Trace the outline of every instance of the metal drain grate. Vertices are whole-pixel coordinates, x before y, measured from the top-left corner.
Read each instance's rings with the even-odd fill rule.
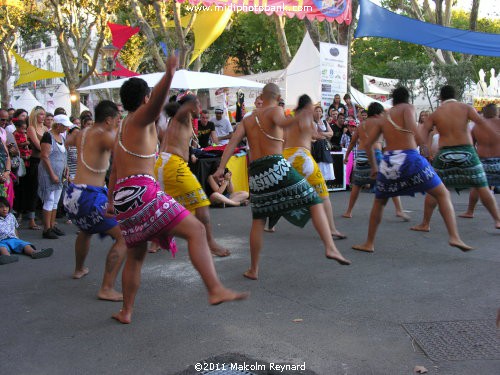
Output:
[[[433,322],[405,323],[401,325],[418,343],[427,356],[434,360],[447,360],[451,361],[474,360],[500,360],[500,340],[497,334],[494,323],[490,321],[478,320],[470,321],[449,321]]]
[[[208,375],[256,375],[253,373],[245,371],[231,370],[212,370],[214,371],[204,372],[201,374]]]

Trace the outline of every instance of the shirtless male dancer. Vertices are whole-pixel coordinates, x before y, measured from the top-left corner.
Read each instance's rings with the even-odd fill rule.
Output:
[[[108,198],[108,213],[115,213],[127,245],[127,258],[122,276],[123,298],[123,308],[112,317],[124,324],[131,323],[134,302],[140,283],[141,269],[147,250],[147,240],[155,240],[173,252],[177,251],[171,237],[179,236],[187,240],[190,259],[208,289],[209,303],[213,305],[228,301],[246,298],[247,294],[235,292],[225,288],[218,278],[206,239],[204,225],[172,198],[160,190],[159,184],[153,178],[157,142],[158,138],[155,124],[167,96],[177,65],[177,59],[172,56],[166,61],[166,73],[150,94],[149,87],[143,79],[131,78],[123,84],[120,90],[121,101],[128,114],[120,127],[115,148]]]
[[[355,160],[351,179],[352,183],[352,188],[349,199],[348,207],[342,217],[347,218],[352,218],[352,211],[357,200],[362,186],[375,182],[371,177],[371,169],[367,154],[366,139],[368,134],[367,130],[374,118],[379,118],[384,112],[384,108],[380,103],[372,102],[367,110],[368,118],[362,121],[352,138],[345,155],[343,164],[347,164],[349,155],[354,146],[358,141],[357,155]],[[409,216],[404,213],[399,195],[391,198],[394,204],[396,211],[396,216],[401,218],[405,221],[409,221]],[[382,147],[383,139],[381,136],[372,146],[375,153],[375,158],[378,165],[382,159]]]
[[[313,139],[325,139],[323,135],[318,132],[311,113],[314,113],[314,106],[311,99],[308,95],[302,95],[299,99],[297,108],[295,110],[296,121],[292,124],[285,128],[284,135],[285,140],[284,145],[283,155],[290,163],[309,183],[316,191],[319,196],[323,201],[322,203],[330,230],[331,236],[335,239],[345,239],[347,237],[336,229],[333,217],[333,212],[328,190],[323,176],[318,165],[312,156],[310,150]]]
[[[269,217],[269,226],[273,227],[282,215],[292,224],[303,227],[312,215],[313,223],[325,246],[325,253],[328,258],[333,259],[342,264],[350,264],[342,256],[335,247],[322,203],[314,189],[290,164],[282,155],[284,141],[283,136],[283,128],[299,120],[292,118],[286,119],[282,109],[278,104],[280,93],[279,86],[269,82],[263,89],[262,95],[263,107],[255,110],[240,123],[223,153],[219,167],[214,174],[214,178],[221,179],[224,173],[224,169],[236,146],[246,135],[250,149],[249,183],[250,191],[250,198],[253,218],[250,236],[251,266],[243,275],[249,279],[257,280],[259,272],[259,260],[262,243],[265,221]]]
[[[192,118],[198,118],[201,111],[200,104],[196,96],[189,94],[183,96],[179,101],[168,103],[164,108],[171,121],[162,138],[159,157],[154,168],[155,175],[162,189],[191,212],[195,213],[196,218],[204,225],[208,244],[212,254],[221,257],[230,255],[229,251],[218,244],[213,237],[209,211],[210,201],[207,197],[200,183],[191,171],[188,165],[190,140],[193,132],[192,123]]]
[[[500,217],[495,199],[488,188],[488,182],[483,167],[472,142],[471,132],[467,123],[472,120],[479,131],[488,132],[488,125],[472,106],[458,102],[455,98],[455,91],[452,86],[446,85],[441,88],[440,93],[441,104],[425,121],[419,129],[420,136],[425,143],[434,125],[439,135],[439,151],[435,156],[432,165],[444,183],[447,188],[463,189],[468,188],[476,188],[480,199],[493,218],[496,228],[500,230]],[[411,228],[412,230],[428,232],[430,228],[430,221],[437,202],[430,196],[426,196],[423,219],[420,224]]]
[[[92,235],[97,233],[102,237],[109,234],[115,241],[107,255],[103,281],[98,294],[99,299],[115,301],[123,301],[123,295],[114,289],[116,279],[126,253],[126,244],[116,220],[106,216],[107,196],[108,192],[105,186],[105,178],[109,165],[110,155],[115,143],[116,129],[120,119],[120,114],[116,104],[107,100],[103,100],[95,108],[95,122],[93,126],[69,135],[66,141],[66,146],[76,146],[78,154],[76,175],[74,181],[68,185],[64,199],[64,206],[71,221],[80,229],[75,242],[75,270],[73,274],[73,279],[79,279],[88,274],[89,270],[85,265],[85,260],[88,254]]]
[[[500,186],[500,118],[498,118],[498,108],[495,103],[490,103],[483,108],[483,115],[487,126],[479,127],[474,126],[472,129],[472,136],[475,141],[477,152],[483,166],[490,187]],[[474,210],[479,198],[478,190],[473,188],[470,193],[467,211],[458,216],[464,218],[474,218]]]
[[[408,195],[412,196],[417,192],[425,192],[434,197],[437,201],[449,235],[449,244],[465,251],[473,249],[460,240],[457,228],[452,204],[450,200],[449,193],[435,172],[425,158],[418,153],[415,136],[417,127],[413,105],[409,104],[409,91],[402,86],[393,91],[393,106],[386,115],[374,120],[368,130],[368,137],[365,144],[369,151],[368,156],[372,169],[372,177],[376,177],[376,189],[375,198],[370,217],[367,240],[364,244],[351,246],[353,249],[368,252],[373,252],[376,232],[381,220],[383,211],[388,199],[393,196]],[[378,167],[371,147],[379,138],[382,133],[386,142],[383,158]]]

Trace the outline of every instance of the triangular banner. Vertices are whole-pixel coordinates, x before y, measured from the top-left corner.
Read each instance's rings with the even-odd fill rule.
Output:
[[[19,67],[20,76],[14,86],[18,86],[25,83],[32,82],[45,79],[55,78],[59,78],[66,77],[64,73],[50,71],[39,68],[33,65],[24,59],[14,51],[11,51],[13,54]]]
[[[131,37],[140,31],[140,27],[133,27],[125,25],[116,24],[108,22],[108,26],[110,29],[112,36],[112,44],[119,49],[121,49]]]

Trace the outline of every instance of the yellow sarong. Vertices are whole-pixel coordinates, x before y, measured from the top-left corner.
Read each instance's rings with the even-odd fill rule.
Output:
[[[179,203],[191,212],[198,208],[211,205],[207,197],[199,182],[189,168],[187,163],[178,155],[162,152],[156,162],[154,169],[155,177],[160,184],[163,191],[170,195]]]
[[[329,192],[328,192],[325,180],[317,164],[308,149],[301,147],[293,147],[289,148],[284,148],[283,155],[298,172],[303,176],[304,176],[311,186],[313,186],[317,193],[321,198],[325,198],[329,197]]]

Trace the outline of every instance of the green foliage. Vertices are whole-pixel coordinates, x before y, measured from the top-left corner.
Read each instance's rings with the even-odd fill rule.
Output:
[[[352,47],[351,63],[352,69],[352,86],[359,88],[363,88],[362,77],[364,74],[389,78],[398,78],[397,74],[391,69],[390,63],[398,59],[411,60],[419,64],[429,64],[431,60],[425,52],[424,47],[413,44],[384,38],[362,38],[354,40]]]
[[[213,72],[221,71],[229,57],[237,58],[237,71],[244,74],[248,74],[283,69],[281,62],[277,36],[273,20],[264,14],[244,13],[234,13],[230,29],[226,31],[202,54],[203,70]],[[305,31],[302,21],[295,18],[286,20],[285,30],[290,51],[293,56],[298,49],[303,38]]]

